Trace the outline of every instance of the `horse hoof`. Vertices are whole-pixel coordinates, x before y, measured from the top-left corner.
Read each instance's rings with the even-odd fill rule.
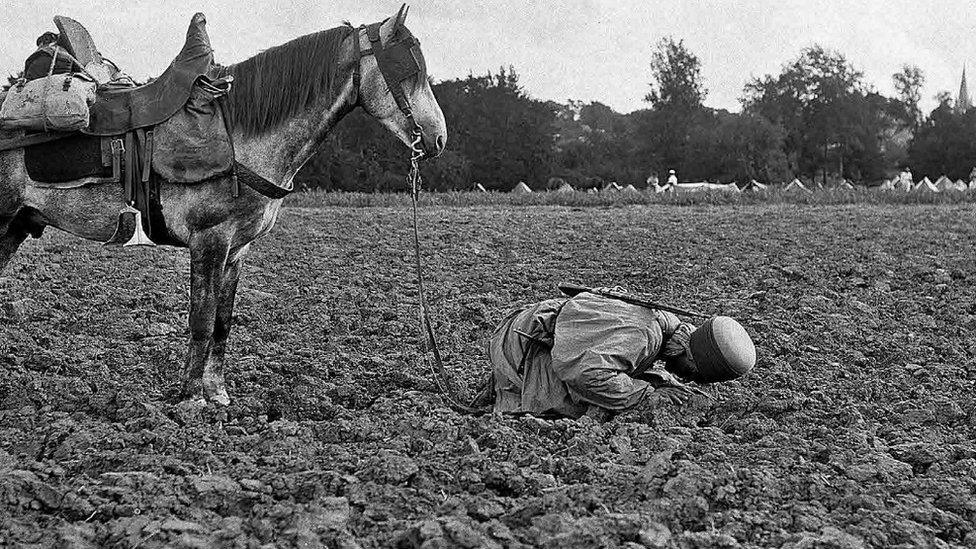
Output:
[[[201,420],[203,416],[203,412],[207,405],[205,400],[201,397],[195,397],[189,396],[180,401],[174,408],[175,413],[180,423],[185,424],[197,422]]]
[[[230,400],[229,396],[224,388],[220,388],[208,396],[208,400],[212,403],[217,404],[223,406],[229,406]]]

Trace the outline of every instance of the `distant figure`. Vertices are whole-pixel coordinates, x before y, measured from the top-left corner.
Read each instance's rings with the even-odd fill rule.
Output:
[[[672,188],[678,184],[678,179],[675,170],[669,170],[669,176],[667,182],[667,188]]]
[[[24,79],[28,81],[46,77],[49,73],[54,74],[70,73],[78,63],[66,49],[58,45],[59,35],[52,32],[45,32],[36,40],[37,50],[26,59],[24,73]],[[51,65],[54,59],[53,71]]]
[[[913,174],[907,165],[900,174],[899,178],[903,183],[907,183],[910,185],[914,184]]]
[[[657,188],[659,185],[659,179],[657,175],[652,174],[646,179],[646,183],[649,188]]]
[[[976,167],[974,167],[971,172],[969,176],[970,183],[976,182]]]

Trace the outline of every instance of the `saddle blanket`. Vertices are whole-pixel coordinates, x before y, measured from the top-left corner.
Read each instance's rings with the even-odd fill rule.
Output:
[[[113,175],[110,155],[107,164],[103,160],[101,138],[78,134],[58,140],[25,148],[25,163],[28,175],[34,181],[42,183],[65,183],[91,177],[107,178]]]

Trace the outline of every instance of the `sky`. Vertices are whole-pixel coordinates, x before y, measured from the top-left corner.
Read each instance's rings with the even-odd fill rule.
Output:
[[[896,0],[583,0],[569,1],[497,0],[414,0],[406,24],[421,41],[430,72],[438,81],[495,71],[502,66],[514,66],[526,91],[536,99],[600,101],[623,113],[648,106],[643,102],[651,77],[648,61],[655,43],[667,35],[682,40],[701,59],[704,84],[709,91],[705,105],[737,111],[744,83],[753,77],[778,73],[783,65],[798,56],[801,49],[817,43],[842,52],[876,90],[886,95],[895,95],[890,76],[906,63],[918,65],[926,75],[922,106],[925,111],[935,107],[934,95],[943,90],[956,95],[964,63],[970,67],[972,90],[976,92],[976,4],[970,0],[927,2]],[[0,28],[4,33],[0,70],[9,73],[21,70],[40,33],[55,29],[51,17],[60,14],[79,20],[89,29],[101,52],[133,76],[142,79],[160,74],[180,49],[188,22],[194,11],[204,11],[218,62],[229,64],[299,36],[339,25],[345,19],[357,24],[377,21],[394,14],[400,5],[394,0],[284,0],[255,2],[223,0],[0,0]]]

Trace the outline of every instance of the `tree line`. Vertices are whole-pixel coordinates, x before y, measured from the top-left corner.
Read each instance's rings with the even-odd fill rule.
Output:
[[[744,182],[752,179],[776,183],[798,178],[829,183],[841,179],[870,185],[909,166],[916,174],[967,180],[976,158],[976,111],[958,112],[948,92],[939,94],[939,106],[926,116],[920,108],[925,76],[918,67],[907,65],[892,76],[897,96],[885,97],[865,82],[864,75],[840,53],[815,45],[804,49],[777,73],[751,79],[743,87],[740,113],[704,106],[708,92],[702,79],[700,59],[680,40],[665,38],[655,45],[649,61],[651,80],[646,97],[647,108],[623,115],[600,103],[539,101],[525,94],[514,67],[432,84],[448,123],[450,145],[442,157],[424,164],[426,187],[438,190],[467,190],[479,184],[490,190],[508,190],[522,180],[536,190],[567,182],[578,188],[598,187],[613,181],[643,187],[651,175],[663,180],[672,168],[686,181]],[[401,144],[367,116],[357,111],[342,122],[323,152],[311,161],[297,179],[299,186],[335,190],[405,190],[406,154]]]

